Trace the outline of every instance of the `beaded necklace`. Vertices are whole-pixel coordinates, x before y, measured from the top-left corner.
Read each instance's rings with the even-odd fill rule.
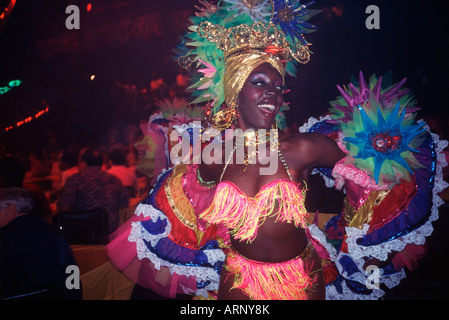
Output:
[[[251,132],[249,136],[246,132],[245,135],[244,144],[239,143],[238,139],[232,151],[229,155],[226,161],[222,172],[219,181],[222,181],[223,176],[229,164],[232,159],[234,154],[237,147],[248,147],[249,151],[245,152],[244,165],[245,163],[244,173],[249,163],[249,159],[255,159],[255,156],[259,154],[259,149],[257,146],[270,142],[270,151],[277,151],[278,156],[289,177],[292,182],[293,178],[291,174],[286,161],[283,156],[279,146],[278,133],[276,129],[275,135],[267,139],[267,134],[264,138],[260,138],[257,132]],[[253,145],[250,144],[253,143]]]

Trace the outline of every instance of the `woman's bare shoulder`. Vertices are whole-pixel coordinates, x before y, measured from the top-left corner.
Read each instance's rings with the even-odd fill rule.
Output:
[[[311,132],[312,133],[295,133],[287,134],[281,137],[280,141],[281,143],[281,147],[283,146],[291,150],[291,149],[296,150],[302,149],[319,148],[323,146],[323,145],[334,144],[335,142],[327,136],[323,134]]]
[[[281,151],[285,152],[287,157],[291,160],[293,164],[297,161],[303,166],[316,165],[333,166],[333,164],[344,156],[344,154],[334,140],[323,134],[317,133],[293,133],[295,134],[290,134],[281,140]]]

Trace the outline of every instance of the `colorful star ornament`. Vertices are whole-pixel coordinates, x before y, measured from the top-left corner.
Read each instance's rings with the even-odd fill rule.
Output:
[[[273,2],[274,8],[272,21],[281,27],[285,34],[291,37],[292,39],[301,41],[301,43],[306,44],[308,43],[303,36],[303,33],[308,33],[318,28],[317,26],[307,22],[307,20],[318,12],[317,10],[306,9],[315,3],[315,1],[311,1],[305,4],[301,5],[299,0],[274,0]]]
[[[271,16],[271,1],[267,0],[223,0],[223,1],[233,5],[227,10],[236,11],[236,16],[243,14],[247,15],[255,22],[259,21],[263,22],[266,18]]]
[[[374,179],[379,185],[379,177],[382,170],[384,175],[396,176],[409,179],[409,175],[405,173],[403,169],[407,170],[409,174],[413,174],[410,164],[416,167],[418,164],[413,156],[412,152],[419,152],[410,145],[417,145],[415,138],[424,133],[423,124],[405,124],[404,119],[406,110],[404,109],[398,117],[400,104],[398,102],[393,110],[389,111],[386,120],[384,117],[381,110],[377,108],[377,118],[372,120],[359,104],[357,107],[360,113],[360,118],[355,116],[354,123],[362,121],[363,129],[355,132],[355,137],[345,137],[344,140],[352,144],[358,148],[358,151],[354,158],[364,160],[369,160],[369,163],[374,165]],[[387,172],[392,169],[394,172]]]
[[[218,35],[234,37],[232,42],[239,38],[237,32],[249,29],[253,36],[257,35],[262,29],[276,36],[276,40],[282,40],[282,50],[288,51],[293,58],[286,60],[286,73],[292,76],[296,75],[297,63],[306,63],[310,57],[309,44],[302,35],[316,30],[316,26],[308,23],[309,19],[321,11],[308,9],[312,5],[313,1],[303,5],[297,0],[221,0],[215,5],[201,1],[202,6],[195,6],[199,11],[188,20],[191,24],[188,33],[184,35],[180,44],[175,51],[175,57],[180,65],[191,72],[192,84],[189,88],[194,99],[192,103],[196,104],[203,103],[208,103],[213,114],[218,112],[224,101],[223,83],[225,63],[225,57],[223,45],[217,41]],[[287,103],[281,110],[276,119],[279,128],[286,124],[283,112],[288,109]],[[217,36],[206,36],[200,27],[206,25],[212,30],[217,30]]]
[[[359,87],[351,83],[348,90],[338,87],[343,96],[337,99],[331,112],[334,124],[339,122],[343,133],[345,145],[355,165],[359,168],[371,174],[379,186],[389,186],[398,183],[400,179],[410,180],[413,170],[421,166],[414,156],[422,142],[421,135],[425,133],[424,122],[419,123],[415,122],[415,102],[407,89],[400,90],[406,79],[382,91],[381,84],[382,78],[371,77],[369,86],[360,72]]]

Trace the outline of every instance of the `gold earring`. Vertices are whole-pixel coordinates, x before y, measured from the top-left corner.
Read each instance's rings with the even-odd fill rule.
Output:
[[[229,128],[234,121],[235,121],[237,117],[237,113],[236,109],[237,105],[234,103],[230,103],[230,107],[227,108],[219,111],[214,115],[213,115],[211,120],[213,124],[214,127],[219,130],[223,130]]]
[[[233,122],[237,119],[237,114],[236,109],[237,105],[234,103],[230,103],[230,107],[219,111],[210,118],[212,125],[207,128],[203,129],[202,134],[202,142],[210,141],[210,138],[220,135],[222,131],[230,127]]]

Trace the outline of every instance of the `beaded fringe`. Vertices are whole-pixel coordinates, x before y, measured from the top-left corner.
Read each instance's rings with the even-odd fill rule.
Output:
[[[234,283],[232,289],[240,289],[253,300],[308,300],[307,289],[312,289],[313,285],[316,281],[316,277],[310,277],[305,267],[304,261],[300,257],[285,262],[277,263],[269,263],[256,261],[247,259],[232,250],[227,257],[227,270],[235,276]]]
[[[298,191],[297,186],[293,182],[285,181],[280,182],[275,180],[264,186],[255,197],[248,197],[236,186],[232,183],[228,181],[222,181],[217,187],[212,205],[200,215],[200,217],[213,224],[219,224],[223,223],[230,231],[234,238],[243,241],[253,241],[256,236],[258,227],[263,224],[264,220],[268,217],[277,216],[276,222],[281,222],[294,223],[296,227],[300,226],[304,228],[307,226],[306,218],[308,214],[304,204],[305,194],[306,190]]]

